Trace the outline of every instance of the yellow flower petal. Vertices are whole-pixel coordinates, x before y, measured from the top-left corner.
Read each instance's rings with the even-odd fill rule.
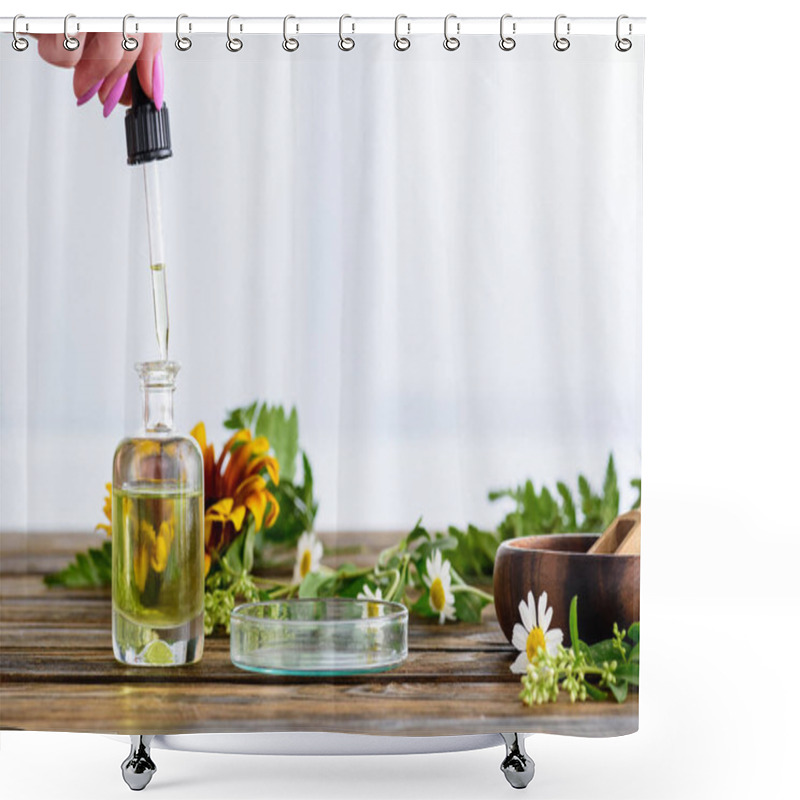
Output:
[[[234,508],[229,517],[229,521],[233,523],[235,529],[238,533],[241,529],[246,512],[246,509],[244,505],[239,505]]]
[[[110,524],[103,524],[101,523],[96,525],[95,531],[101,530],[105,531],[108,536],[112,536],[112,529]]]
[[[271,493],[267,492],[267,498],[270,503],[270,507],[263,525],[267,528],[272,527],[277,520],[280,510],[279,504],[275,498]]]
[[[152,551],[150,559],[150,563],[155,572],[160,573],[164,571],[167,563],[169,552],[169,546],[167,540],[161,536],[158,536]]]
[[[144,543],[140,543],[134,554],[134,575],[136,586],[141,594],[144,590],[148,573],[150,557],[149,554],[149,548]]]
[[[198,443],[204,454],[207,447],[206,430],[203,422],[200,422],[191,430],[190,434]]]
[[[251,492],[245,499],[245,506],[250,510],[254,517],[257,529],[261,529],[267,504],[266,492],[260,491],[258,492]]]

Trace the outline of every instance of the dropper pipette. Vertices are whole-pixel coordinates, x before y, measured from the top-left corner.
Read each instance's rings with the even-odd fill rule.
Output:
[[[142,165],[144,182],[150,261],[150,270],[153,296],[156,336],[161,360],[168,360],[169,323],[166,284],[166,264],[161,217],[161,201],[157,161],[172,156],[168,111],[164,103],[159,110],[144,93],[138,80],[136,65],[128,72],[132,93],[132,107],[126,112],[125,123],[129,165]]]

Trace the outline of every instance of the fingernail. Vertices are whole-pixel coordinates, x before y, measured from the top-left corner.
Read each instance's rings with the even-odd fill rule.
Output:
[[[107,118],[113,111],[120,99],[124,91],[128,77],[127,71],[115,83],[108,95],[104,103],[103,110],[103,115]]]
[[[158,110],[162,108],[164,93],[164,70],[161,49],[156,54],[153,65],[152,81],[153,91],[153,100],[155,105]]]
[[[101,79],[93,86],[86,92],[77,99],[77,106],[81,106],[86,103],[98,92],[104,81],[104,79]]]

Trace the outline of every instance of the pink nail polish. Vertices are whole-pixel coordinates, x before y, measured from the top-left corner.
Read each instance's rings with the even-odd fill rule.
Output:
[[[81,106],[88,102],[98,92],[102,85],[105,79],[101,79],[93,86],[86,92],[77,99],[77,106]]]
[[[164,72],[162,54],[160,49],[156,54],[153,65],[152,81],[153,93],[153,100],[155,105],[158,110],[162,108],[164,93]]]
[[[103,115],[107,118],[113,111],[120,99],[124,91],[128,77],[127,71],[115,83],[108,95],[104,103],[103,110]]]

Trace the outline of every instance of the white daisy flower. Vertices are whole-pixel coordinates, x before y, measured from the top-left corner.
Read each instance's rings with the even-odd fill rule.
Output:
[[[383,601],[382,591],[379,586],[374,590],[369,585],[365,584],[362,591],[357,594],[357,599],[371,601]],[[367,613],[368,617],[376,617],[381,615],[382,610],[382,606],[375,602],[367,602]]]
[[[448,560],[442,561],[441,551],[437,548],[431,557],[426,559],[426,573],[423,577],[423,581],[429,588],[429,603],[432,610],[439,614],[439,623],[443,624],[446,619],[456,620],[454,601],[454,596],[451,590],[451,581],[450,564]]]
[[[299,537],[297,548],[297,554],[293,579],[294,583],[300,583],[307,574],[318,571],[323,553],[323,547],[321,543],[314,532],[305,532]]]
[[[560,628],[548,629],[552,618],[553,610],[547,607],[547,593],[543,591],[538,600],[538,615],[533,593],[529,591],[527,598],[519,603],[519,611],[522,624],[518,623],[514,626],[512,636],[512,645],[521,652],[510,667],[512,672],[525,675],[529,663],[534,662],[537,653],[540,648],[545,649],[549,655],[555,656],[558,651],[558,646],[563,642],[563,633]]]

